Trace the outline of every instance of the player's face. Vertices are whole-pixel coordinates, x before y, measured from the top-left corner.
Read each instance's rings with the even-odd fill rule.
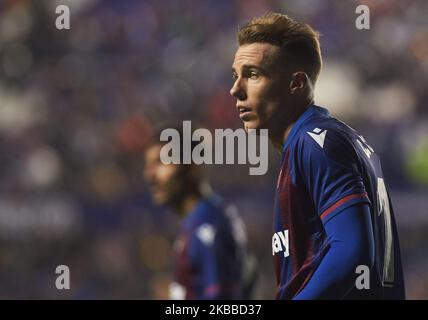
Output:
[[[237,98],[236,106],[246,129],[269,129],[277,127],[282,118],[279,113],[283,113],[289,97],[289,88],[290,78],[286,76],[285,69],[279,56],[279,47],[266,43],[253,43],[240,46],[236,52],[232,68],[234,81],[233,86],[230,91],[231,95]]]
[[[179,165],[171,164],[163,164],[160,159],[160,153],[163,145],[152,145],[145,153],[145,164],[143,174],[145,179],[149,186],[154,202],[159,205],[168,205],[173,203],[180,196],[182,189],[182,180],[180,175],[181,173]]]

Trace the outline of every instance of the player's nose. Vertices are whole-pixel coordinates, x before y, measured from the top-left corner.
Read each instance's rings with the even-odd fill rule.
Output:
[[[237,79],[236,79],[231,89],[230,90],[230,95],[238,99],[239,100],[245,100],[246,96],[245,90],[244,90],[241,79],[239,78]]]

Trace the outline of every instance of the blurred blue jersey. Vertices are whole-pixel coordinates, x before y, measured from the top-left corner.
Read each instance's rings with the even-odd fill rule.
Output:
[[[316,106],[310,106],[300,117],[293,127],[283,147],[281,169],[278,180],[274,211],[274,234],[272,238],[272,250],[276,272],[278,289],[277,299],[290,299],[296,296],[305,286],[328,251],[332,241],[326,236],[324,224],[345,208],[360,203],[368,203],[370,207],[375,245],[375,258],[374,265],[370,272],[370,289],[357,290],[354,286],[343,298],[348,299],[358,298],[365,299],[404,299],[404,285],[398,236],[392,206],[384,180],[379,158],[360,134],[342,122],[331,117],[326,109]]]
[[[246,249],[246,234],[244,224],[233,207],[226,207],[219,197],[210,197],[199,202],[194,210],[183,220],[181,230],[175,244],[175,283],[171,285],[170,295],[172,299],[246,299],[248,285],[245,273],[249,256]]]

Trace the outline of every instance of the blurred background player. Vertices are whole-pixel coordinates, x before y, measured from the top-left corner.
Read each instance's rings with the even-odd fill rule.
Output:
[[[251,299],[256,278],[256,262],[254,256],[247,254],[247,239],[245,226],[234,207],[226,205],[220,197],[213,192],[205,179],[202,166],[193,164],[188,165],[180,164],[163,164],[160,159],[162,148],[166,143],[154,141],[145,151],[144,177],[149,186],[154,202],[158,205],[164,205],[173,209],[181,219],[181,227],[174,246],[175,281],[170,286],[170,299]]]
[[[272,239],[272,247],[277,279],[277,299],[401,299],[405,297],[403,275],[398,235],[392,205],[385,183],[379,157],[360,134],[344,123],[330,116],[327,109],[314,105],[314,87],[322,66],[318,34],[308,25],[294,20],[283,14],[270,13],[254,19],[238,31],[239,48],[236,52],[233,67],[234,84],[229,93],[237,99],[236,106],[246,129],[268,129],[271,142],[282,153],[281,168],[278,179],[274,209],[274,233]],[[366,266],[366,283],[363,288],[356,286],[359,266]]]

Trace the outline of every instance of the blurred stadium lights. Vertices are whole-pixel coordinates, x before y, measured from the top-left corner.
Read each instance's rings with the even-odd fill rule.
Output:
[[[349,63],[336,62],[328,60],[324,60],[323,65],[323,69],[320,75],[315,88],[315,94],[318,104],[324,106],[328,106],[331,113],[338,117],[342,117],[345,119],[349,119],[360,115],[361,113],[358,104],[358,99],[361,95],[360,80],[357,69]]]

